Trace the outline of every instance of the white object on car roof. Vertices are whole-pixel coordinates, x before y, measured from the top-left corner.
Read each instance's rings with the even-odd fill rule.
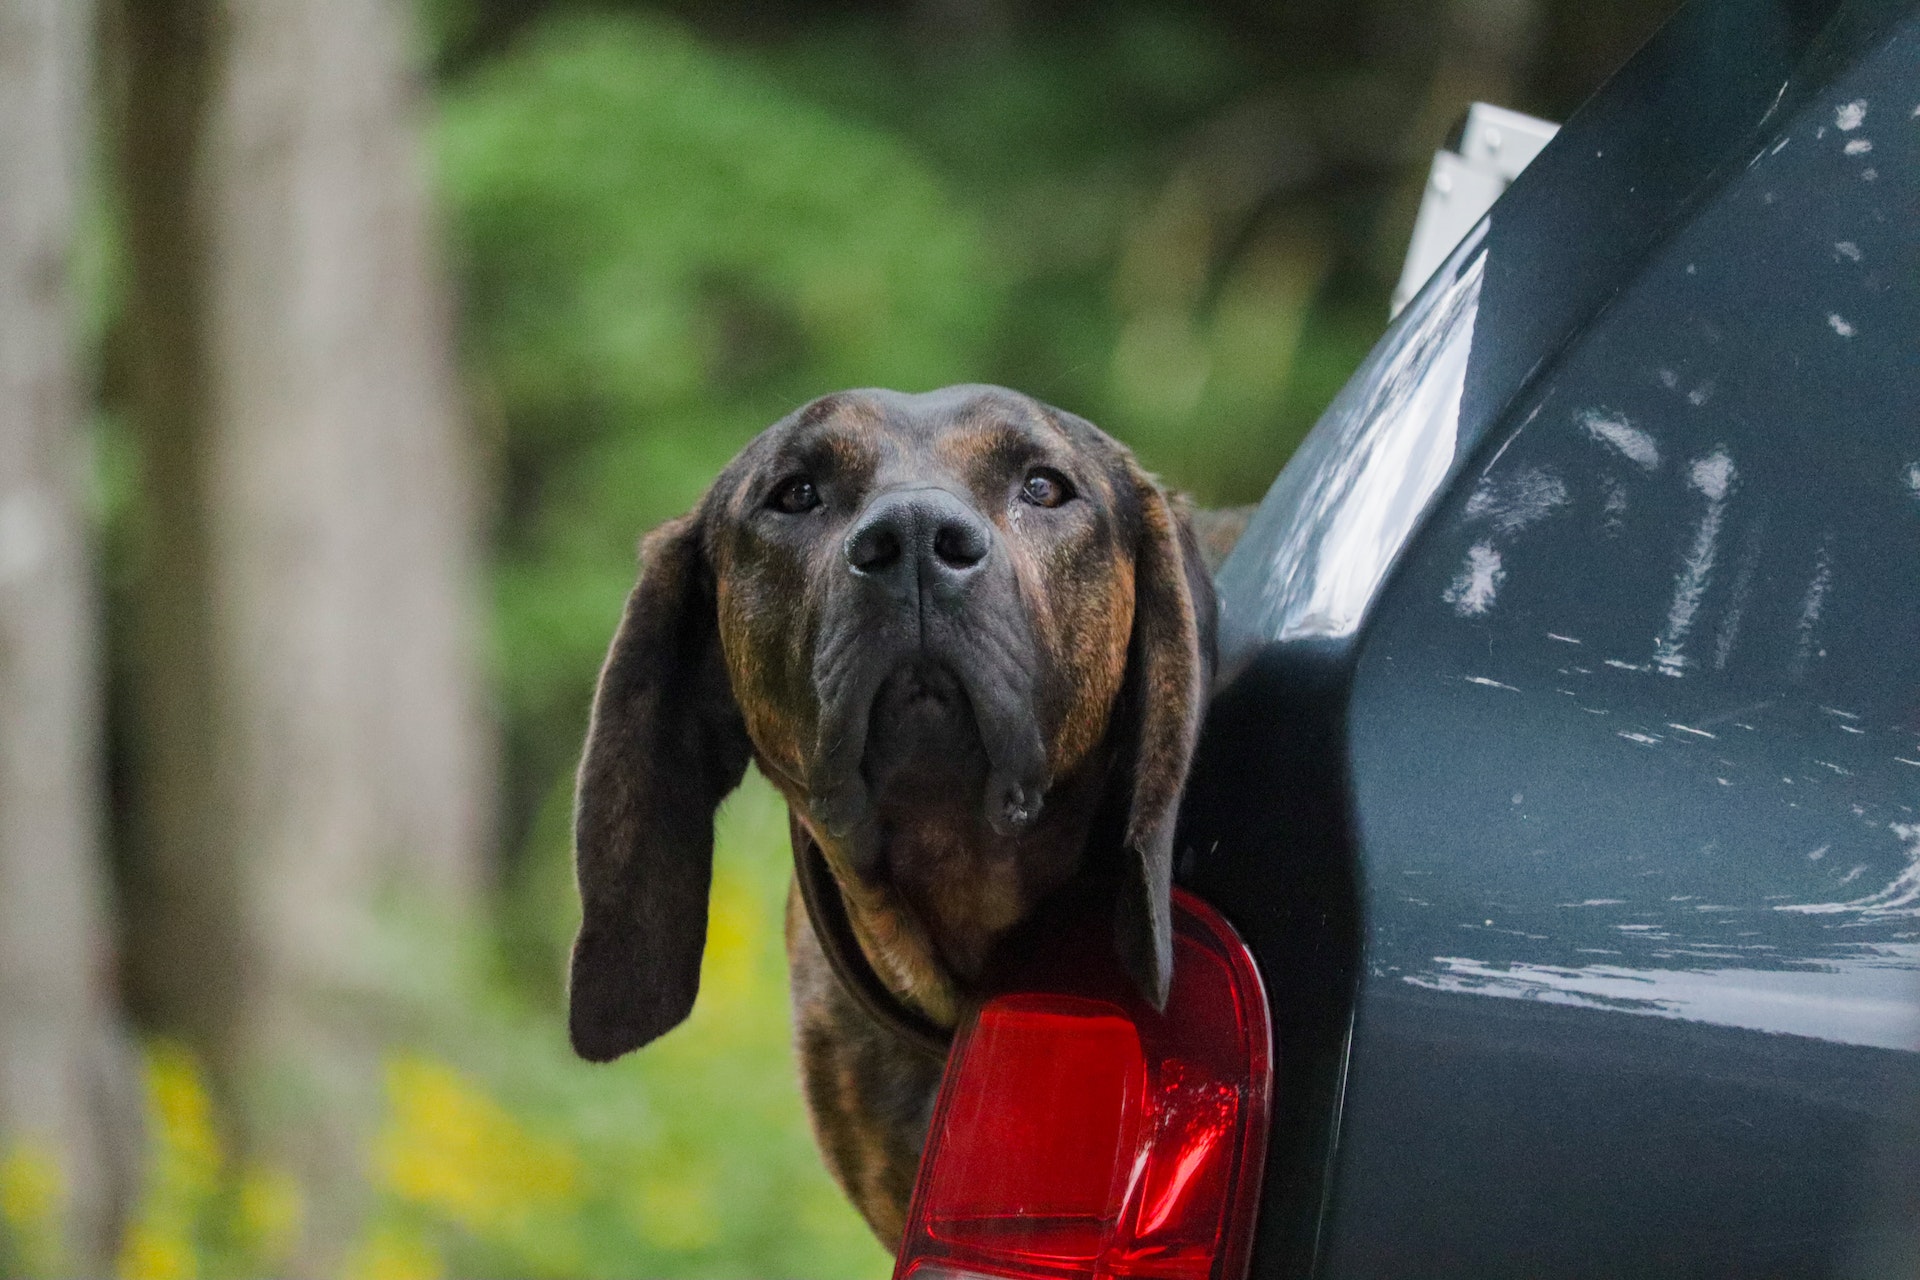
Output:
[[[1557,124],[1484,103],[1474,103],[1467,111],[1454,147],[1436,151],[1414,227],[1402,274],[1392,296],[1391,314],[1397,314],[1505,189],[1557,132]]]

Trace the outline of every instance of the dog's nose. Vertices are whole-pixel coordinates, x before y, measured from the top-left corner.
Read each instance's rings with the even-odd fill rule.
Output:
[[[987,557],[991,548],[991,531],[987,521],[957,496],[941,488],[918,488],[883,494],[872,501],[844,542],[844,555],[852,572],[907,593],[926,586],[938,590],[958,588]]]

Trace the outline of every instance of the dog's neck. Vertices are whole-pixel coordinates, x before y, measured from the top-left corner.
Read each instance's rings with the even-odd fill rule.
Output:
[[[1079,871],[1108,762],[1102,757],[1053,790],[1042,822],[1024,836],[1002,837],[941,805],[924,802],[883,806],[883,877],[876,883],[848,873],[851,852],[801,817],[822,851],[845,904],[852,933],[869,966],[894,996],[942,1027],[955,1027],[980,999],[996,945],[1025,918],[1039,900],[1069,880]]]
[[[896,890],[887,886],[869,886],[836,870],[834,877],[846,906],[852,932],[868,964],[891,994],[941,1027],[952,1028],[961,1021],[971,1003],[959,978],[943,960],[927,927]],[[829,867],[845,866],[844,852],[825,845]]]

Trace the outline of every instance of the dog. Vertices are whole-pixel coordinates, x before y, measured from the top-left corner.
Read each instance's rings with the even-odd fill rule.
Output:
[[[813,1131],[828,1168],[883,1244],[897,1250],[951,1031],[993,990],[1003,953],[1049,903],[1078,902],[1107,915],[1116,959],[1146,998],[1163,1008],[1171,977],[1170,894],[1175,822],[1214,666],[1214,593],[1190,517],[1116,441],[1085,420],[1004,388],[968,384],[919,395],[860,389],[819,398],[763,431],[722,472],[694,510],[644,539],[642,569],[601,670],[576,790],[576,869],[583,919],[571,958],[568,1020],[576,1053],[603,1062],[646,1044],[684,1020],[695,1000],[705,935],[715,810],[753,761],[787,800],[796,862],[786,926],[797,1055]]]

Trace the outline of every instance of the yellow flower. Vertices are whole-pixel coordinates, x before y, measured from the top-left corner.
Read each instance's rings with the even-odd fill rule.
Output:
[[[402,1199],[437,1211],[456,1223],[483,1236],[514,1232],[524,1226],[530,1214],[565,1204],[574,1197],[581,1177],[577,1156],[563,1145],[534,1136],[494,1100],[446,1066],[409,1055],[389,1063],[387,1085],[390,1114],[377,1146],[376,1162],[381,1183]]]
[[[679,1252],[693,1252],[713,1245],[719,1236],[719,1221],[715,1210],[712,1178],[691,1170],[674,1177],[649,1177],[641,1183],[635,1208],[639,1233],[649,1243],[659,1248]]]
[[[444,1273],[442,1260],[432,1245],[416,1233],[392,1224],[376,1227],[347,1263],[346,1280],[440,1280]]]
[[[283,1171],[256,1166],[245,1170],[238,1189],[237,1217],[238,1232],[247,1253],[256,1259],[278,1263],[290,1254],[299,1237],[305,1210],[298,1182]]]
[[[145,1222],[138,1222],[131,1227],[123,1244],[116,1271],[125,1280],[190,1280],[198,1274],[197,1262],[189,1241],[178,1233],[160,1230]]]
[[[161,1158],[169,1162],[190,1187],[211,1191],[217,1184],[223,1156],[214,1118],[213,1105],[192,1052],[177,1044],[163,1043],[155,1045],[148,1054],[147,1087],[150,1112],[157,1126]]]
[[[200,1222],[212,1205],[220,1187],[224,1157],[214,1118],[213,1104],[193,1054],[181,1045],[163,1042],[148,1047],[145,1078],[150,1154],[145,1187],[137,1217],[122,1244],[116,1271],[129,1280],[186,1280],[201,1273],[196,1247]]]
[[[740,876],[721,870],[714,875],[710,900],[709,924],[701,990],[704,1001],[727,1010],[736,1010],[750,1001],[756,984],[759,941],[766,931],[753,890]]]
[[[34,1273],[49,1273],[59,1269],[66,1188],[55,1152],[43,1143],[22,1138],[0,1160],[0,1225],[11,1244],[16,1265]]]

